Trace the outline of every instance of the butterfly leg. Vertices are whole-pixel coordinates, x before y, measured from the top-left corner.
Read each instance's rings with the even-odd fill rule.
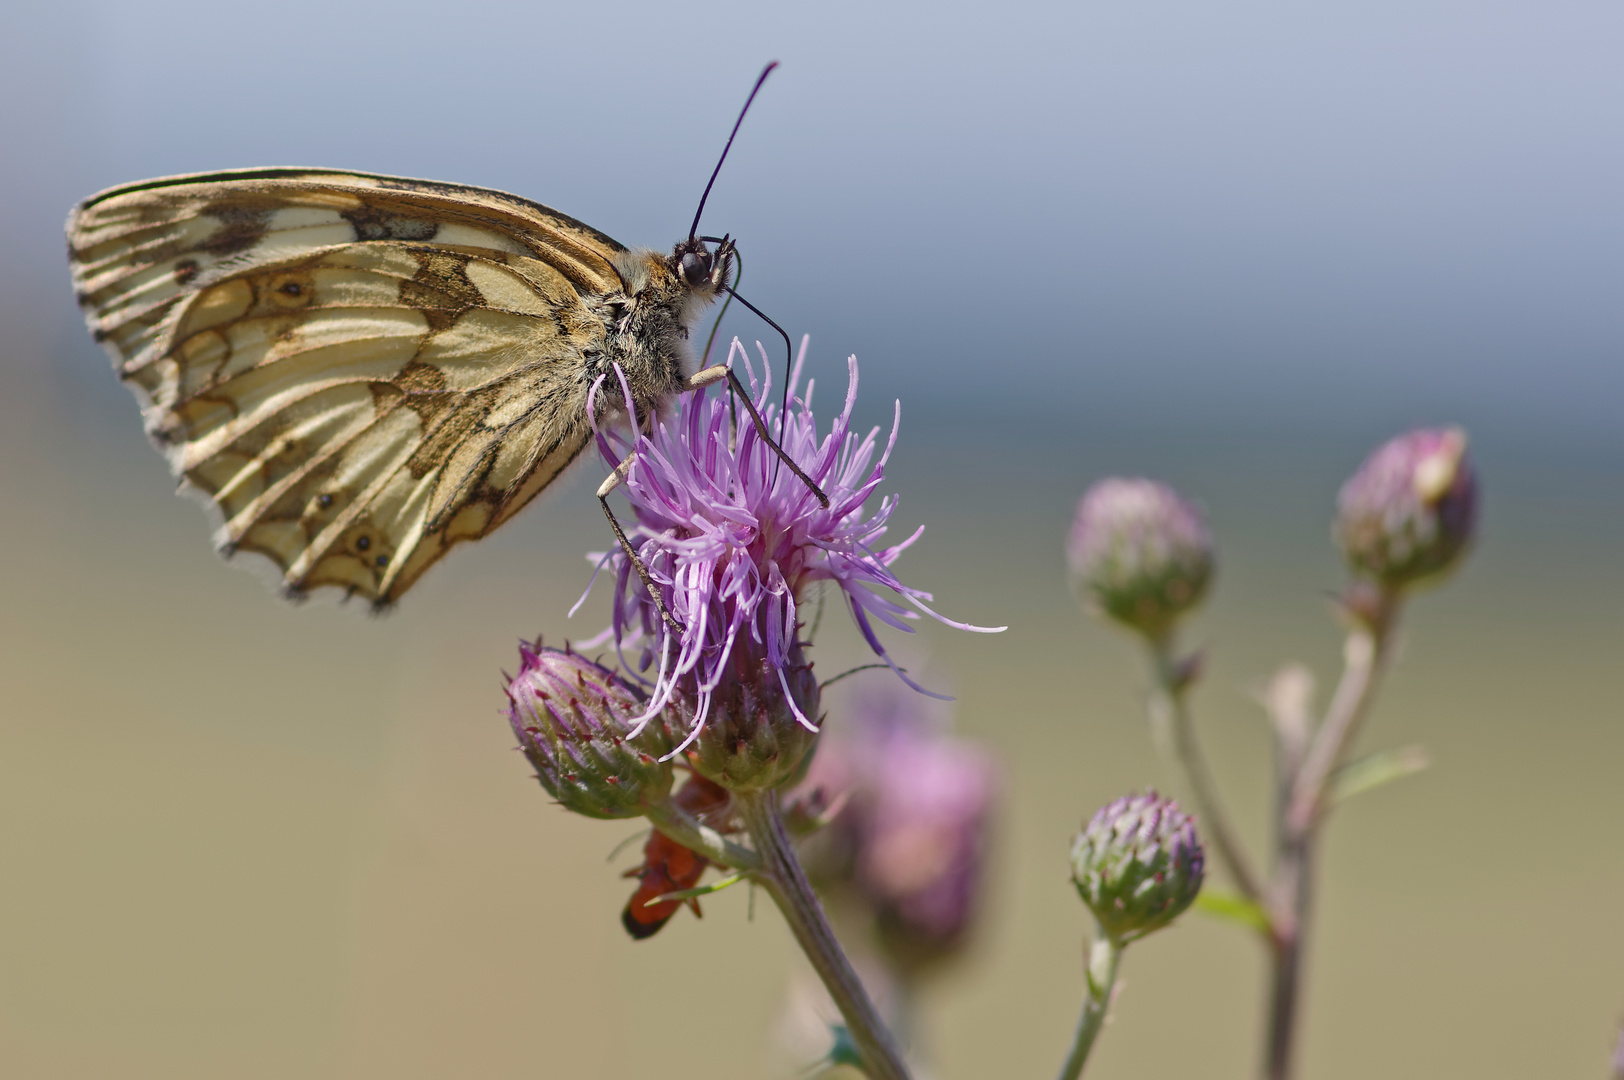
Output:
[[[778,457],[811,491],[826,510],[830,505],[830,499],[818,486],[789,456],[770,435],[764,422],[738,377],[730,368],[717,365],[697,371],[683,386],[684,391],[700,389],[725,378],[737,400],[742,401],[760,438]]]
[[[662,594],[653,580],[645,563],[634,549],[608,503],[608,495],[625,480],[636,457],[634,449],[614,470],[598,489],[597,497],[620,547],[627,557],[647,590],[662,618],[673,634],[683,634],[684,628],[674,617],[668,608]]]

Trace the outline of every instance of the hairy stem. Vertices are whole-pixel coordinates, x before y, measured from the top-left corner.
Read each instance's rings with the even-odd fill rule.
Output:
[[[751,836],[762,864],[755,875],[781,910],[796,939],[840,1011],[860,1055],[863,1071],[873,1080],[909,1080],[907,1068],[889,1030],[885,1026],[834,935],[824,913],[801,868],[783,824],[775,791],[734,795],[736,804]]]
[[[1209,765],[1196,737],[1187,700],[1187,680],[1181,676],[1170,636],[1157,639],[1152,645],[1152,667],[1156,686],[1151,708],[1166,710],[1175,758],[1185,773],[1205,833],[1237,889],[1247,899],[1263,907],[1265,895],[1260,879],[1241,845],[1225,810]]]
[[[1090,947],[1087,973],[1088,993],[1082,1008],[1072,1047],[1059,1075],[1059,1080],[1077,1080],[1081,1075],[1094,1042],[1106,1019],[1124,944],[1097,928],[1095,937]]]

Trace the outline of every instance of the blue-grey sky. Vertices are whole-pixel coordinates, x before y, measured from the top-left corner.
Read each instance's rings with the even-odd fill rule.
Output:
[[[1216,423],[1391,426],[1442,419],[1606,440],[1624,418],[1624,279],[1623,8],[1613,2],[996,4],[992,5],[371,4],[11,3],[3,43],[5,198],[0,207],[8,337],[90,365],[97,353],[73,334],[59,228],[69,203],[103,186],[166,173],[262,164],[334,165],[501,187],[547,202],[627,242],[664,247],[682,233],[734,113],[763,61],[781,59],[719,182],[705,224],[740,236],[748,263],[744,292],[793,332],[809,331],[831,374],[855,350],[872,390],[1078,412],[1085,419],[1184,417],[1200,410]]]

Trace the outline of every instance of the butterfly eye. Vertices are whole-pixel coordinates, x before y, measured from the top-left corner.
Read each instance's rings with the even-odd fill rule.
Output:
[[[702,251],[690,251],[682,256],[680,262],[680,269],[683,277],[689,286],[697,286],[707,278],[711,271],[712,260],[709,253]]]

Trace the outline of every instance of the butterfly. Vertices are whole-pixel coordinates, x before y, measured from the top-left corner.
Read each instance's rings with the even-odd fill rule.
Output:
[[[456,543],[486,537],[553,482],[590,443],[593,427],[624,411],[627,396],[640,417],[650,417],[675,395],[735,376],[718,366],[695,372],[687,339],[701,311],[729,286],[736,251],[730,238],[697,237],[698,221],[669,254],[625,247],[599,231],[534,201],[483,188],[329,169],[269,168],[161,178],[103,191],[73,209],[67,227],[71,276],[88,324],[140,401],[146,426],[178,475],[219,513],[215,542],[221,552],[254,551],[273,560],[291,597],[330,585],[384,607],[395,601]],[[655,591],[609,508],[607,494],[624,474],[624,463],[598,493],[619,542]],[[774,65],[756,81],[745,110]]]

